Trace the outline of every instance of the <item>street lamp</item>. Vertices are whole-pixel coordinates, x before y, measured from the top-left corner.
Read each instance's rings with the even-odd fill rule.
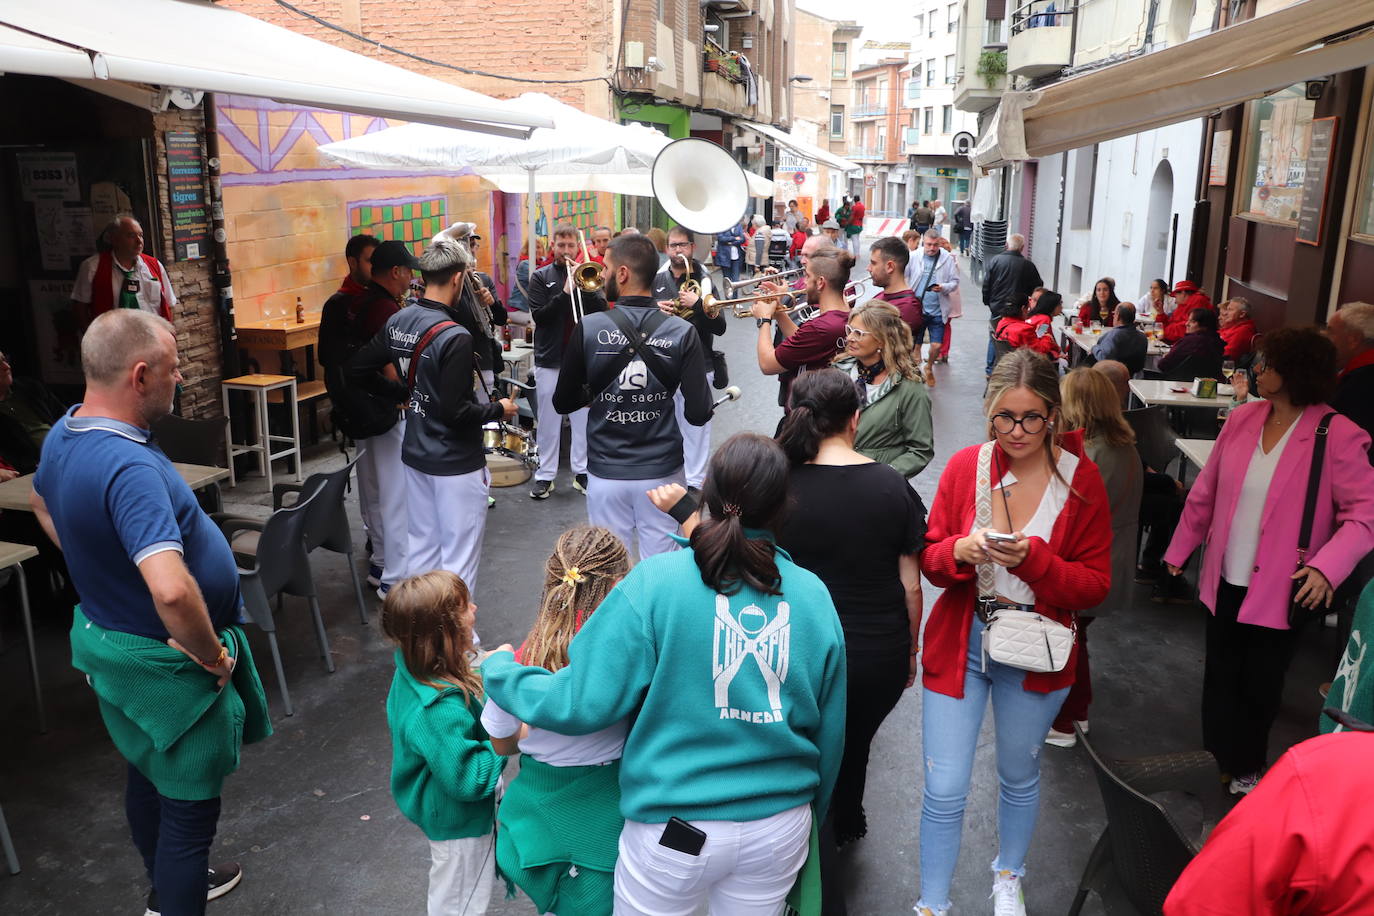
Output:
[[[788,82],[797,83],[804,83],[813,81],[813,76],[802,74],[798,74],[790,77]]]

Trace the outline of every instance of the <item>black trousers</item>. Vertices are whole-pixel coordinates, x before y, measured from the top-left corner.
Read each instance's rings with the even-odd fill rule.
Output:
[[[831,803],[837,840],[841,843],[862,837],[867,830],[863,804],[871,742],[883,721],[895,706],[904,691],[910,663],[909,650],[904,645],[893,651],[876,652],[852,651],[847,652],[848,673],[845,747]]]
[[[1248,590],[1223,581],[1219,583],[1215,612],[1207,623],[1205,666],[1202,703],[1203,747],[1216,757],[1221,772],[1236,776],[1262,773],[1266,764],[1269,733],[1281,705],[1285,674],[1294,652],[1297,633],[1237,622],[1237,614]]]
[[[1149,529],[1143,546],[1142,567],[1158,567],[1177,526],[1185,501],[1178,492],[1176,480],[1168,474],[1146,471],[1143,481],[1141,505],[1139,512],[1139,525]]]

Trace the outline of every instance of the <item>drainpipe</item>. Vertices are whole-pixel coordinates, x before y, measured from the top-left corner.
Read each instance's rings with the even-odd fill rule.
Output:
[[[222,196],[220,143],[214,94],[206,92],[202,102],[204,119],[207,157],[207,170],[210,182],[213,276],[213,284],[218,297],[217,312],[219,320],[222,355],[222,377],[231,378],[240,374],[238,349],[234,315],[232,280],[227,249],[227,234]]]

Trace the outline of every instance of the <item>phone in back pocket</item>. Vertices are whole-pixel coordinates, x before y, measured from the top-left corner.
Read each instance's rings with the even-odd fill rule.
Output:
[[[677,817],[672,817],[665,826],[664,830],[658,843],[667,848],[693,856],[700,855],[706,840],[706,833]]]

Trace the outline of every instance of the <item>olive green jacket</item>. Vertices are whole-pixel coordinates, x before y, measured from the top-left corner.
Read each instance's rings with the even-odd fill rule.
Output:
[[[933,457],[933,428],[929,394],[924,382],[894,376],[890,372],[872,402],[862,406],[854,449],[867,457],[891,466],[907,478],[913,478],[926,467]],[[847,359],[837,364],[837,368],[847,371],[857,383],[857,360]]]

